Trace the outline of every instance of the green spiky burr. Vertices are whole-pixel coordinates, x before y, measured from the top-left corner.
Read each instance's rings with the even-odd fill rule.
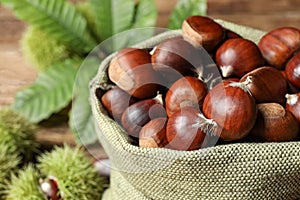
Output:
[[[30,25],[25,32],[22,38],[21,43],[21,48],[25,58],[34,67],[39,71],[43,71],[54,64],[59,62],[69,57],[69,53],[65,45],[61,44],[55,39],[51,37],[36,27]]]
[[[38,145],[36,141],[35,142],[35,137],[36,129],[34,125],[30,123],[21,116],[17,114],[9,108],[5,107],[0,107],[0,146],[7,146],[8,149],[13,149],[14,153],[21,157],[24,162],[30,161],[33,157],[34,153],[36,153]]]
[[[5,191],[7,187],[11,174],[15,172],[19,163],[20,159],[18,156],[18,154],[16,152],[16,148],[15,146],[5,145],[2,142],[0,145],[0,200],[4,200],[6,195]]]
[[[75,199],[88,200],[92,199],[95,200],[101,199],[102,194],[107,185],[107,181],[98,174],[90,161],[79,147],[73,148],[67,146],[62,147],[57,147],[51,152],[47,153],[43,155],[38,159],[39,163],[38,167],[43,175],[46,177],[54,177],[57,183],[58,189],[60,194],[64,200],[71,200]]]
[[[40,188],[39,183],[39,174],[37,170],[35,169],[33,165],[28,165],[24,170],[20,170],[17,175],[12,175],[10,184],[8,186],[6,192],[7,193],[6,200],[46,200],[46,199]]]

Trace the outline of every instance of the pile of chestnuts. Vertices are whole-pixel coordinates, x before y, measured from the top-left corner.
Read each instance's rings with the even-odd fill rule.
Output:
[[[194,150],[211,146],[217,144],[225,144],[233,142],[283,142],[299,140],[300,108],[300,30],[292,27],[283,27],[266,33],[257,44],[222,26],[210,18],[202,16],[190,16],[182,23],[182,36],[174,37],[163,41],[151,49],[125,48],[119,51],[111,61],[108,67],[108,77],[116,86],[98,97],[102,104],[112,118],[120,124],[133,141],[141,147],[161,147],[179,150]]]

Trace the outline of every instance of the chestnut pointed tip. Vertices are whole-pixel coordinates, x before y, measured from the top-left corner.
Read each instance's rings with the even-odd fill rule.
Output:
[[[225,66],[220,66],[220,70],[223,77],[226,78],[230,77],[230,76],[234,75],[234,68],[230,65],[223,65]]]
[[[297,101],[298,103],[299,96],[296,94],[286,94],[285,97],[287,101],[286,103],[291,106],[296,105]]]

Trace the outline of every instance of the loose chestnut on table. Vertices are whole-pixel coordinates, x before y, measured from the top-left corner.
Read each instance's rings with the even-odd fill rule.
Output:
[[[220,83],[210,90],[204,100],[203,107],[203,113],[206,118],[214,120],[218,125],[217,131],[214,135],[220,135],[221,140],[229,141],[238,140],[244,138],[250,131],[253,127],[256,119],[257,113],[257,109],[255,100],[249,92],[246,86],[248,83],[248,79],[244,82],[229,82],[229,81]]]
[[[169,117],[175,113],[177,111],[183,108],[188,106],[196,108],[200,110],[202,106],[205,97],[208,91],[206,84],[201,80],[195,77],[186,76],[181,78],[174,83],[169,89],[166,95],[165,101],[165,105],[167,114]]]
[[[218,45],[224,40],[225,36],[225,30],[221,25],[217,23],[213,20],[207,17],[201,16],[191,16],[186,19],[185,20],[182,25],[182,34],[184,39],[188,41],[192,44],[197,48],[201,47],[202,46],[205,50],[209,52],[213,52]]]
[[[291,112],[287,111],[284,107],[277,103],[263,103],[258,105],[258,116],[254,127],[249,135],[253,139],[258,142],[283,142],[296,140],[298,138],[299,130],[299,124],[295,117],[293,116]]]
[[[243,76],[247,73],[255,69],[264,65],[264,60],[261,53],[259,49],[255,43],[249,40],[241,38],[237,38],[233,39],[228,39],[217,49],[215,57],[216,63],[220,69],[222,76],[226,78],[228,77],[235,76],[239,77],[239,78]]]
[[[110,63],[108,70],[109,79],[114,83],[120,88],[128,93],[133,96],[140,99],[145,99],[154,97],[161,88],[161,82],[160,75],[154,71],[153,67],[151,63],[151,55],[146,51],[142,49],[132,48],[127,48],[120,50]]]
[[[288,61],[293,55],[296,52],[300,50],[300,30],[296,28],[292,27],[280,27],[282,28],[275,29],[265,34],[260,40],[258,45],[261,52],[268,65],[270,65],[280,70],[285,68],[285,65]]]

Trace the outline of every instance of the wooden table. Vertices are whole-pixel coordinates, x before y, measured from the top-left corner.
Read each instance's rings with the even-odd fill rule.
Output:
[[[300,1],[298,0],[247,0],[208,0],[208,15],[212,17],[231,21],[237,23],[254,27],[267,31],[282,26],[294,26],[300,28]],[[28,63],[25,60],[20,49],[19,41],[26,27],[25,23],[16,19],[12,12],[0,6],[0,105],[11,105],[18,90],[27,86],[34,82],[37,75],[36,70]],[[53,125],[41,126],[38,133],[38,140],[46,146],[50,146],[54,144],[63,144],[61,143],[75,144],[73,136],[68,127],[66,122],[61,123],[56,123]],[[156,0],[156,3],[159,8],[159,19],[157,23],[158,27],[165,27],[168,21],[169,12],[174,6],[177,0]]]

